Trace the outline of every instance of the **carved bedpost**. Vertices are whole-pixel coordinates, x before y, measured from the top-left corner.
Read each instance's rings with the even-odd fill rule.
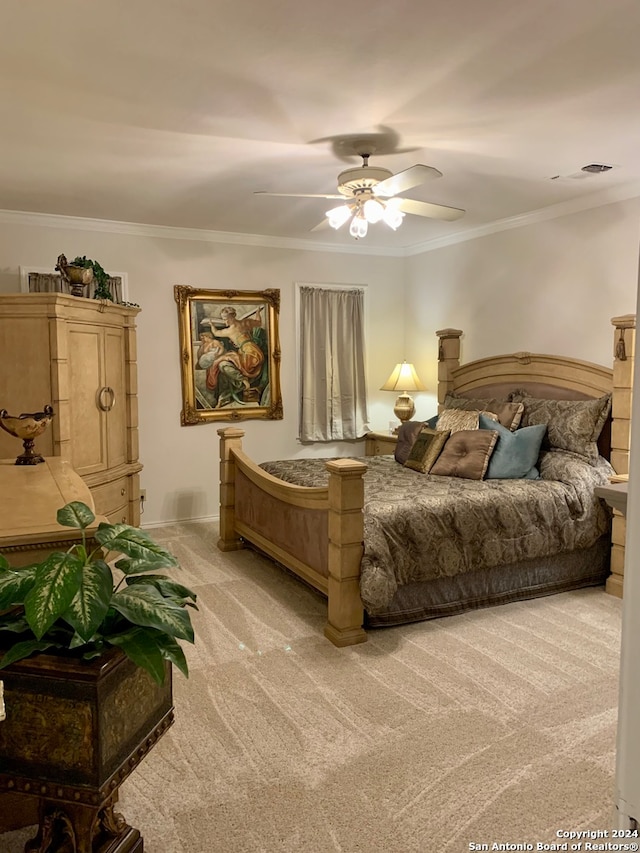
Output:
[[[636,317],[633,313],[618,317],[614,317],[611,321],[615,328],[614,341],[611,455],[611,463],[618,474],[628,474],[629,468],[630,429],[632,393],[634,369]]]
[[[328,606],[328,622],[324,632],[326,637],[339,647],[365,642],[367,638],[363,626],[364,611],[360,596],[359,586],[360,564],[363,552],[364,524],[363,506],[364,500],[364,487],[363,476],[367,468],[366,464],[352,459],[339,459],[325,463],[329,473],[328,493],[329,497]]]
[[[436,332],[439,339],[438,350],[438,400],[439,408],[444,402],[446,394],[453,390],[452,373],[460,364],[460,338],[463,333],[462,330],[447,328]]]
[[[632,392],[634,371],[636,315],[630,314],[612,318],[611,322],[615,328],[614,335],[613,386],[612,401],[611,452],[610,461],[618,476],[612,480],[626,480],[629,470],[630,428],[631,424]],[[611,572],[606,582],[606,592],[619,597],[623,596],[626,530],[626,520],[623,514],[614,509],[613,516],[612,531]]]
[[[220,438],[220,500],[219,539],[217,545],[221,551],[228,551],[241,549],[243,545],[235,530],[235,473],[236,469],[233,451],[242,449],[242,439],[245,433],[239,428],[230,427],[218,430]]]

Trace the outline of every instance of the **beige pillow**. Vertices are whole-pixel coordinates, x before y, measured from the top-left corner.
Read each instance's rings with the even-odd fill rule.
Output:
[[[535,398],[521,391],[515,391],[512,396],[524,404],[523,426],[546,424],[547,430],[542,449],[556,449],[568,451],[578,454],[593,464],[598,461],[599,453],[597,442],[611,408],[611,395],[607,394],[595,399],[577,400],[566,400]]]
[[[404,466],[422,473],[429,473],[433,465],[450,435],[448,431],[435,430],[428,427],[423,427],[417,436],[406,460]]]
[[[461,409],[452,408],[443,410],[439,415],[436,427],[437,431],[446,431],[455,432],[461,430],[473,430],[479,428],[479,411],[469,411]]]
[[[447,394],[444,403],[445,410],[454,408],[470,411],[481,411],[495,413],[498,417],[499,423],[511,430],[516,430],[520,423],[524,409],[523,403],[519,401],[512,402],[494,399],[477,399],[462,397],[452,394]]]
[[[451,435],[429,472],[434,475],[447,476],[481,480],[485,477],[491,455],[496,445],[498,438],[498,430],[482,430],[457,431]]]

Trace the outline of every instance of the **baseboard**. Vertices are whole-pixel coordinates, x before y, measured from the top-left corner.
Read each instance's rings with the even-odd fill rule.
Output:
[[[160,521],[145,523],[141,520],[140,529],[151,529],[173,524],[184,523],[219,523],[219,515],[215,515],[213,516],[207,516],[191,518],[177,518]]]

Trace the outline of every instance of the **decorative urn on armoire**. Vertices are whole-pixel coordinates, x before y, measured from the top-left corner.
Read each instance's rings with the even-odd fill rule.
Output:
[[[11,435],[23,441],[23,453],[16,458],[15,465],[32,465],[45,462],[43,457],[34,451],[34,440],[44,432],[54,414],[53,408],[49,405],[44,405],[43,411],[35,413],[23,413],[18,416],[12,416],[4,409],[0,409],[0,428]]]
[[[94,282],[94,272],[91,266],[82,266],[68,263],[65,255],[61,253],[58,257],[55,269],[60,272],[63,280],[68,284],[70,293],[74,296],[83,297],[88,295],[89,287]]]

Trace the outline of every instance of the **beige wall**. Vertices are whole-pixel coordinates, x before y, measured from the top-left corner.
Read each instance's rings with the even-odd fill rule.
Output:
[[[107,271],[115,270],[129,273],[129,299],[141,306],[138,325],[140,456],[144,466],[140,483],[148,493],[143,523],[218,516],[218,428],[228,425],[222,422],[186,427],[180,427],[181,396],[177,314],[173,293],[174,283],[214,289],[281,289],[280,331],[282,355],[283,421],[244,421],[246,451],[259,461],[302,455],[364,454],[363,443],[342,447],[338,445],[301,447],[297,441],[296,342],[294,307],[295,282],[367,284],[368,320],[368,380],[371,391],[371,424],[386,427],[392,414],[394,396],[378,390],[403,354],[401,258],[358,254],[299,251],[173,239],[166,239],[28,225],[0,225],[0,293],[20,290],[19,266],[54,267],[57,256],[63,251],[69,259],[79,254],[99,260]],[[0,406],[11,410],[11,402],[0,398]]]
[[[121,234],[35,224],[3,224],[0,228],[0,293],[20,290],[19,266],[53,267],[59,253],[97,258],[107,270],[127,271],[130,300],[141,304],[138,326],[139,401],[142,486],[148,492],[144,523],[216,516],[218,496],[217,428],[225,423],[180,427],[181,398],[176,307],[173,296],[174,283],[214,289],[261,289],[277,287],[281,290],[282,383],[285,415],[284,421],[245,421],[246,449],[258,461],[302,455],[363,454],[362,445],[302,447],[297,443],[296,342],[294,302],[295,282],[365,284],[368,295],[367,354],[371,428],[387,429],[395,396],[379,390],[396,362],[405,358],[414,362],[429,391],[416,396],[416,417],[425,419],[436,411],[436,330],[448,326],[464,329],[463,357],[467,360],[501,352],[524,350],[565,354],[607,364],[611,359],[611,316],[635,311],[640,227],[640,198],[448,246],[408,258],[360,254],[303,251]],[[11,409],[11,402],[0,398],[0,406]]]
[[[407,318],[407,348],[427,385],[434,390],[437,378],[435,330],[450,327],[463,329],[462,358],[467,361],[502,352],[529,351],[565,355],[608,365],[612,359],[612,331],[610,317],[635,312],[640,238],[640,199],[632,199],[531,225],[511,229],[406,259],[405,308]],[[424,406],[435,410],[435,393]]]

